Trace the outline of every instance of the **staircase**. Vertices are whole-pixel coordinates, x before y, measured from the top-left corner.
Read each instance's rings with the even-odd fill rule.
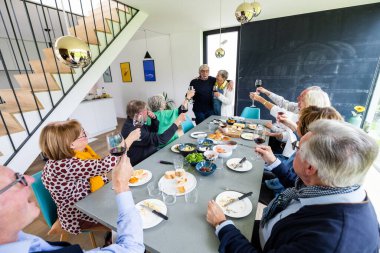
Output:
[[[144,13],[115,0],[103,0],[98,8],[93,8],[90,14],[76,19],[69,28],[70,34],[79,38],[88,43],[92,54],[92,63],[84,69],[72,69],[57,61],[52,48],[45,48],[38,51],[39,59],[30,59],[28,63],[32,71],[12,75],[20,87],[16,88],[12,85],[9,89],[0,89],[0,97],[4,103],[0,103],[0,164],[4,164],[21,173],[25,171],[38,155],[40,151],[38,143],[40,131],[49,122],[65,120],[69,117],[104,72],[123,49],[148,16]],[[0,50],[0,59],[5,72],[8,74],[6,60]],[[8,76],[8,80],[12,79]]]

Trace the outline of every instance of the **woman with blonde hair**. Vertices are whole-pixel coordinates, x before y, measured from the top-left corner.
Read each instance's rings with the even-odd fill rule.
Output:
[[[96,226],[97,222],[77,209],[74,204],[85,197],[91,192],[96,190],[109,181],[105,174],[113,169],[118,161],[118,157],[109,155],[101,159],[91,148],[88,144],[87,136],[84,130],[78,121],[72,120],[59,122],[51,123],[44,127],[41,133],[39,142],[42,153],[48,159],[43,170],[42,177],[42,181],[46,188],[50,193],[57,206],[58,216],[62,228],[66,231],[72,234],[79,234],[81,230],[90,228]],[[136,130],[129,135],[125,142],[127,150],[140,135],[140,130]]]

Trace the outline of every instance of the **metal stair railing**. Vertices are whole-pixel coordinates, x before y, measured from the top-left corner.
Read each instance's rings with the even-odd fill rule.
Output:
[[[0,75],[8,84],[0,83],[0,124],[2,128],[0,138],[7,137],[13,152],[3,165],[7,165],[17,153],[44,122],[54,110],[65,98],[91,67],[107,49],[121,32],[125,29],[133,18],[138,14],[139,10],[116,0],[89,0],[91,7],[89,15],[85,16],[82,0],[76,0],[80,5],[79,13],[72,9],[72,4],[69,0],[65,0],[65,10],[69,24],[74,30],[73,36],[77,36],[77,28],[82,19],[85,33],[85,38],[90,48],[95,48],[90,42],[89,32],[95,33],[97,43],[97,56],[92,58],[91,64],[85,68],[78,70],[70,69],[70,73],[60,73],[65,68],[54,56],[55,73],[47,72],[45,68],[47,63],[42,56],[44,47],[52,47],[54,40],[58,37],[66,35],[62,24],[63,10],[55,0],[54,6],[44,5],[42,0],[35,2],[28,0],[21,0],[12,4],[12,0],[4,0],[3,4],[0,4],[0,18],[2,22],[0,30],[4,29],[6,37],[1,38],[5,43],[0,43],[8,46],[8,50],[0,49]],[[42,106],[37,96],[37,92],[47,92],[50,104]],[[21,116],[21,122],[17,122],[23,129],[14,129],[11,122],[15,117],[8,118],[4,116],[14,114]],[[26,115],[32,111],[36,111],[38,116],[38,122],[28,122]],[[26,92],[33,98],[33,102],[23,101],[18,96],[18,92]],[[38,80],[44,86],[37,88],[32,77],[36,74],[42,74],[44,80]],[[63,75],[71,75],[72,84],[66,89],[64,86]],[[37,55],[37,59],[40,63],[39,70],[33,69],[31,63],[33,55]],[[59,85],[61,95],[53,94],[56,90],[49,80],[59,81]],[[18,76],[22,75],[27,81],[27,85],[18,83],[16,77],[12,73],[16,72]],[[14,134],[25,131],[26,136],[21,140],[14,140]],[[105,47],[100,45],[100,30],[104,30]],[[29,27],[20,27],[20,18],[26,18]],[[1,92],[7,90],[11,97],[1,97]],[[102,29],[98,29],[97,21],[101,18],[102,22]],[[7,100],[12,100],[17,106],[11,108]],[[107,35],[107,30],[111,30],[112,35],[110,39]],[[93,24],[88,24],[88,18],[92,16]],[[122,14],[125,21],[122,25]],[[117,17],[113,16],[115,9]],[[58,77],[52,79],[53,74]]]

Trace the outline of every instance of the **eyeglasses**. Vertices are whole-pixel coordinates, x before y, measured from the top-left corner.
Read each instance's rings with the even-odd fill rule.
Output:
[[[81,135],[76,139],[79,139],[87,137],[86,131],[85,131],[82,127],[81,132],[83,132],[83,135]]]
[[[291,143],[293,150],[299,150],[300,149],[299,145],[299,141],[295,141]]]
[[[15,173],[16,180],[6,186],[0,190],[0,194],[1,194],[5,192],[13,186],[17,184],[18,183],[20,183],[25,186],[28,186],[28,183],[24,175],[23,175],[19,173]]]

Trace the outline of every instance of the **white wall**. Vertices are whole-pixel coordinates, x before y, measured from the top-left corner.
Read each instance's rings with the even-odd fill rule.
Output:
[[[97,83],[97,87],[105,87],[106,91],[114,97],[117,116],[123,118],[127,117],[125,112],[127,103],[132,99],[138,99],[146,101],[149,96],[158,94],[164,91],[168,93],[169,97],[174,99],[178,105],[183,101],[184,95],[191,80],[198,75],[198,70],[202,57],[202,31],[195,31],[191,32],[187,32],[148,38],[148,51],[155,61],[156,77],[156,82],[144,82],[143,66],[142,62],[146,51],[145,44],[145,39],[130,41],[121,53],[111,65],[112,83],[104,83],[102,77]],[[132,78],[132,83],[123,83],[120,72],[120,62],[130,62]]]

